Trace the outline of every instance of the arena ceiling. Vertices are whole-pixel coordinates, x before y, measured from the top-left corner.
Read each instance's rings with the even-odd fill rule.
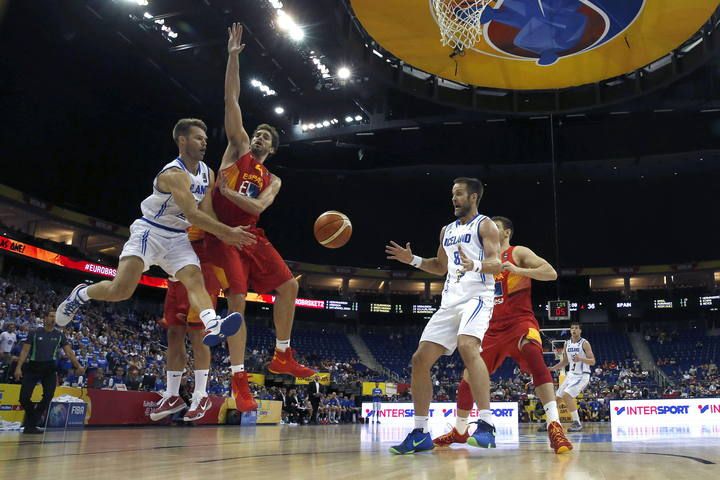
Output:
[[[525,239],[550,257],[554,249],[553,214],[559,213],[564,265],[599,265],[653,263],[717,258],[711,235],[700,235],[692,250],[674,248],[687,233],[666,228],[667,215],[711,231],[720,230],[719,219],[701,207],[713,202],[714,180],[720,172],[720,59],[715,51],[717,16],[699,28],[702,42],[681,43],[674,61],[585,86],[554,90],[516,90],[462,85],[405,64],[375,41],[364,29],[353,0],[284,0],[281,8],[293,21],[281,20],[277,0],[14,0],[0,14],[0,110],[6,120],[0,133],[3,156],[3,183],[41,199],[123,225],[131,223],[158,167],[177,154],[169,132],[179,116],[203,117],[210,127],[207,162],[215,168],[226,143],[222,128],[226,30],[231,21],[243,21],[247,46],[241,61],[243,115],[248,126],[270,121],[282,130],[282,145],[270,168],[283,178],[283,192],[264,219],[271,235],[287,258],[340,265],[388,265],[382,254],[384,239],[413,240],[424,253],[436,249],[437,231],[449,213],[448,184],[457,175],[477,175],[487,183],[486,209],[514,217],[524,233],[541,232]],[[331,208],[345,211],[353,220],[356,234],[347,248],[333,253],[316,246],[312,238],[312,219]],[[632,246],[610,233],[611,220],[638,237]],[[307,221],[298,223],[299,198]],[[553,206],[553,186],[558,191],[559,207]],[[599,254],[586,259],[588,244]],[[528,204],[539,211],[526,213]]]

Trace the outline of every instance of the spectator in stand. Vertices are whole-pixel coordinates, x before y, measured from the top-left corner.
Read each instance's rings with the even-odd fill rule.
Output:
[[[0,335],[0,364],[11,364],[11,353],[17,341],[16,326],[14,322],[10,322],[5,326],[5,330]]]

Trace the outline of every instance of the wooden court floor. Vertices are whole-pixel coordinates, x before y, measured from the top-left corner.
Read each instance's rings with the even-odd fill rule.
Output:
[[[39,436],[23,436],[18,433],[0,433],[0,480],[36,479],[111,480],[224,478],[241,479],[396,479],[413,478],[435,480],[483,478],[503,480],[526,479],[641,479],[720,479],[720,434],[716,428],[703,438],[678,438],[671,432],[664,438],[648,441],[625,439],[621,442],[612,442],[608,425],[587,425],[584,432],[570,435],[576,449],[568,455],[554,455],[548,448],[545,435],[536,433],[530,426],[521,426],[517,441],[499,444],[496,450],[484,450],[463,446],[407,456],[392,456],[387,450],[408,432],[405,427],[354,425],[325,426],[195,427],[159,427],[90,429],[79,432],[54,432]]]

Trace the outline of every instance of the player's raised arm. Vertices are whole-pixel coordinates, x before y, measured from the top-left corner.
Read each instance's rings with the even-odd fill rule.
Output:
[[[162,191],[167,191],[171,193],[177,205],[191,224],[216,236],[224,242],[239,247],[255,243],[255,236],[244,229],[247,227],[230,227],[217,221],[199,208],[190,192],[191,182],[186,173],[178,169],[174,168],[165,171],[157,177],[158,188]]]
[[[437,252],[437,256],[433,258],[422,258],[413,254],[411,248],[409,241],[404,248],[392,240],[384,249],[388,259],[396,260],[402,263],[408,264],[432,274],[443,276],[447,274],[447,256],[442,245],[442,240],[444,236],[445,228],[442,228],[440,235],[440,244]]]
[[[529,248],[522,246],[517,246],[513,251],[513,256],[518,265],[515,265],[510,262],[504,262],[501,269],[540,281],[553,281],[557,279],[557,273],[553,267],[543,258],[537,255]]]
[[[259,215],[263,212],[273,203],[275,198],[279,192],[282,183],[279,177],[272,175],[272,179],[268,188],[264,189],[257,198],[254,198],[241,194],[228,186],[226,177],[221,171],[218,181],[218,186],[221,194],[244,211],[253,215]]]
[[[244,50],[245,46],[242,42],[243,26],[239,23],[234,23],[228,30],[228,58],[226,70],[224,91],[225,97],[225,113],[224,122],[227,138],[229,143],[223,159],[223,169],[228,157],[231,162],[248,152],[250,143],[249,136],[244,128],[241,110],[239,104],[239,98],[241,86],[239,71],[239,54]]]

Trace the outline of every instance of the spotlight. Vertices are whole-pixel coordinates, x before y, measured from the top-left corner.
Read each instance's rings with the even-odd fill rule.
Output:
[[[302,41],[304,38],[304,32],[300,27],[296,26],[294,26],[294,27],[290,29],[289,35],[291,39],[292,40],[298,42]]]
[[[294,22],[291,17],[287,15],[284,11],[278,9],[277,23],[279,29],[288,31],[294,26]]]
[[[324,127],[328,127],[330,126],[330,122],[326,120],[322,122],[322,123]]]
[[[145,19],[150,19],[154,18],[153,15],[148,12],[144,12],[144,15],[143,15]]]
[[[261,84],[262,83],[255,79],[252,79],[251,82],[250,82],[253,87],[260,87]]]
[[[274,110],[277,115],[282,115],[285,111],[283,107],[281,106],[276,106]]]
[[[312,124],[307,125],[308,129],[310,130],[314,130],[316,128],[314,124],[310,123]]]
[[[345,118],[345,122],[347,123],[351,123],[353,120],[354,119],[350,116],[346,116]]]
[[[323,128],[323,124],[322,123],[319,123],[315,124],[316,128],[319,128],[317,129]]]
[[[267,95],[270,96],[274,96],[276,95],[276,91],[271,89],[270,89],[267,91]]]
[[[363,117],[359,115],[356,115],[354,118],[355,121],[362,121],[363,119]]]
[[[351,76],[351,72],[349,68],[345,67],[342,67],[338,69],[337,74],[338,78],[343,79],[347,79]]]
[[[307,131],[309,127],[307,126],[309,125],[303,124],[301,127],[301,128],[303,132]]]

